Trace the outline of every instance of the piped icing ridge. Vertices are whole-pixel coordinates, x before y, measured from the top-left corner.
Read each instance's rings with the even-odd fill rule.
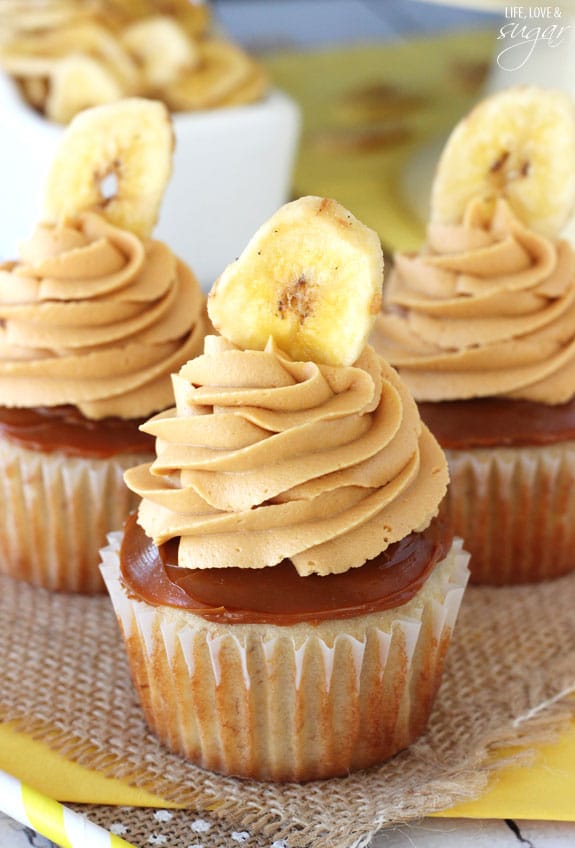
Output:
[[[425,528],[436,513],[447,486],[447,465],[441,449],[422,423],[415,404],[396,372],[368,346],[353,367],[294,361],[271,341],[264,351],[240,350],[222,337],[207,336],[203,355],[185,364],[173,378],[176,407],[152,418],[142,429],[156,436],[157,461],[128,470],[126,484],[142,497],[138,521],[157,545],[179,536],[178,565],[193,568],[263,568],[290,559],[300,575],[338,573],[359,566],[411,532]]]
[[[575,253],[566,240],[546,238],[522,225],[503,198],[491,206],[477,199],[468,205],[462,225],[429,224],[426,247],[418,255],[398,254],[384,297],[384,311],[377,317],[374,340],[377,350],[395,366],[418,401],[440,401],[495,396],[523,399],[557,405],[575,397]]]
[[[0,264],[0,399],[5,407],[29,407],[73,404],[88,418],[97,419],[112,416],[138,419],[173,403],[169,374],[199,352],[208,325],[204,297],[193,273],[162,242],[142,238],[113,226],[96,213],[86,213],[60,226],[41,222],[30,239],[21,246],[19,261]]]

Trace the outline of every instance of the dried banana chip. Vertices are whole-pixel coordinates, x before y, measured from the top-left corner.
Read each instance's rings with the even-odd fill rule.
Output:
[[[58,222],[91,210],[101,213],[113,224],[142,236],[150,235],[155,225],[163,195],[171,174],[174,139],[170,116],[164,104],[142,98],[127,98],[83,111],[75,117],[66,130],[60,143],[47,180],[44,199],[44,208],[49,220]]]
[[[244,105],[260,101],[264,98],[269,88],[269,77],[263,68],[254,62],[252,73],[248,79],[230,94],[215,105],[220,106],[235,106]]]
[[[193,70],[201,61],[198,47],[179,24],[173,19],[166,16],[155,16],[136,22],[127,27],[122,34],[122,42],[125,47],[139,63],[146,85],[152,89],[159,89],[174,82],[183,74]]]
[[[187,0],[0,0],[0,66],[16,80],[24,98],[33,107],[59,123],[69,121],[77,109],[103,102],[104,97],[114,100],[121,96],[145,96],[163,100],[171,111],[187,111],[245,104],[263,98],[268,87],[268,79],[262,67],[238,47],[222,39],[206,38],[210,17],[208,4]],[[72,73],[75,68],[78,75],[75,91],[72,84]]]
[[[88,21],[46,32],[28,35],[12,39],[3,45],[0,51],[0,65],[9,72],[17,76],[48,76],[52,74],[57,60],[63,59],[73,53],[81,52],[101,61],[109,67],[129,93],[136,91],[139,84],[139,74],[136,64],[118,40],[102,26],[96,23]]]
[[[210,11],[207,3],[190,2],[190,0],[96,0],[100,13],[101,19],[106,21],[111,29],[123,28],[131,23],[151,17],[164,16],[177,22],[182,25],[187,33],[196,38],[203,36],[207,32],[210,22]]]
[[[81,19],[90,11],[90,4],[86,3],[84,8],[75,0],[0,0],[0,33],[5,32],[10,35],[41,30],[48,30],[62,26]]]
[[[46,77],[38,76],[29,76],[19,80],[19,84],[25,99],[35,108],[43,111],[48,91],[48,81]]]
[[[253,350],[263,350],[271,336],[284,351],[297,360],[321,362],[334,365],[352,365],[361,354],[381,305],[383,274],[383,255],[378,235],[360,222],[335,200],[310,196],[285,204],[256,232],[238,259],[229,265],[215,283],[208,298],[208,314],[215,328],[225,337],[241,347]]]
[[[213,39],[200,44],[201,63],[194,71],[182,77],[164,91],[164,96],[170,108],[176,111],[186,111],[200,109],[213,108],[232,95],[238,88],[249,80],[253,70],[253,60],[240,48],[226,41]]]
[[[51,76],[49,91],[45,104],[45,112],[48,119],[61,124],[68,124],[74,116],[84,109],[117,100],[124,95],[124,90],[114,75],[98,60],[84,54],[77,53],[59,61]]]

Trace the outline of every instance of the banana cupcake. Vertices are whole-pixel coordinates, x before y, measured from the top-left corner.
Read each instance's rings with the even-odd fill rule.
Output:
[[[127,485],[142,497],[140,507],[102,553],[102,571],[125,639],[132,675],[150,727],[166,746],[204,767],[228,774],[267,780],[307,780],[340,775],[381,762],[411,743],[424,730],[434,699],[467,577],[467,555],[436,514],[449,480],[444,454],[420,418],[415,404],[396,372],[366,344],[381,297],[383,262],[379,238],[333,200],[306,197],[282,207],[255,235],[239,259],[225,270],[207,299],[210,317],[221,336],[206,336],[204,353],[187,363],[173,379],[176,407],[154,417],[142,429],[156,436],[157,459],[127,472]]]
[[[166,408],[172,402],[170,373],[199,352],[208,324],[205,301],[194,275],[164,244],[150,237],[170,173],[173,142],[170,118],[163,104],[135,98],[86,111],[72,121],[55,156],[45,192],[46,217],[21,247],[19,259],[0,264],[0,571],[48,589],[88,593],[105,591],[98,567],[98,552],[109,530],[119,527],[137,500],[123,483],[124,470],[153,456],[153,439],[139,431],[139,424],[152,413]]]
[[[508,89],[481,102],[452,132],[439,163],[432,194],[431,215],[425,247],[416,255],[398,254],[384,297],[384,307],[373,338],[375,348],[397,368],[419,404],[420,413],[448,455],[452,483],[444,505],[445,517],[470,551],[472,580],[479,583],[504,584],[531,582],[562,575],[575,567],[575,252],[559,234],[572,215],[575,198],[575,111],[570,99],[558,92],[527,87]]]

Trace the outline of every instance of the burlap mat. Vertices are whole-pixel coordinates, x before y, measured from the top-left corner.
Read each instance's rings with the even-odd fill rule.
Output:
[[[537,586],[499,589],[469,588],[464,600],[443,683],[426,736],[383,766],[340,779],[303,785],[271,785],[220,777],[196,768],[164,750],[148,732],[130,682],[118,629],[107,597],[91,598],[55,595],[0,577],[0,720],[10,720],[78,762],[138,785],[189,807],[185,812],[141,811],[122,808],[87,807],[88,816],[123,834],[137,846],[168,844],[173,848],[195,845],[211,848],[249,841],[250,846],[345,848],[365,846],[374,832],[385,825],[419,817],[480,793],[491,768],[486,755],[492,746],[513,743],[526,747],[547,737],[570,713],[569,703],[559,699],[575,688],[575,579],[574,575]]]

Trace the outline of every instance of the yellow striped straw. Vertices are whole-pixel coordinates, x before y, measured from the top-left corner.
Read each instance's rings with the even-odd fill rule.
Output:
[[[134,848],[134,846],[60,803],[45,796],[5,772],[0,771],[0,810],[13,819],[32,828],[40,834],[63,848]]]

